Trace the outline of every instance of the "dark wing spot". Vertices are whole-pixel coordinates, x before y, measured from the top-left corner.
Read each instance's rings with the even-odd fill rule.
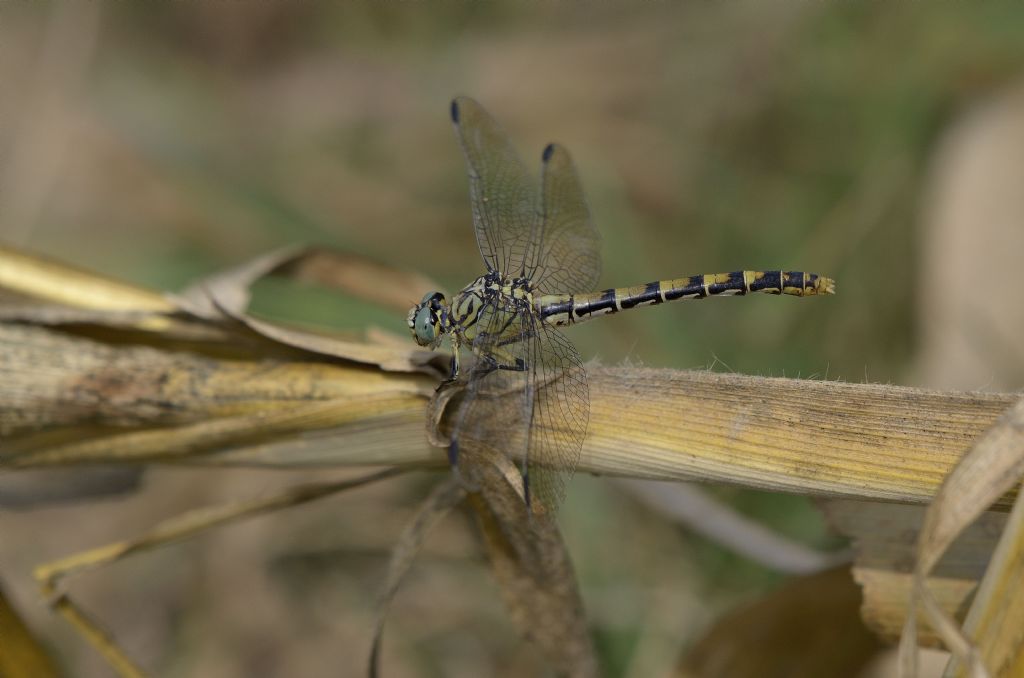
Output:
[[[457,124],[459,121],[460,115],[458,103],[456,99],[452,99],[450,107],[450,114],[453,122]]]
[[[549,143],[544,149],[542,153],[542,158],[543,162],[548,162],[553,154],[555,147],[554,143]]]

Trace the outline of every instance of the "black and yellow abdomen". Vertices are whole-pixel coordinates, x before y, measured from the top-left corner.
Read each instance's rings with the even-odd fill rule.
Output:
[[[540,316],[547,324],[566,325],[581,322],[598,316],[638,307],[683,299],[699,299],[710,296],[731,296],[757,292],[798,296],[809,296],[834,293],[834,280],[814,273],[775,270],[771,271],[744,271],[699,275],[669,280],[657,281],[638,286],[608,289],[600,292],[570,295],[545,295],[537,299],[536,304]]]

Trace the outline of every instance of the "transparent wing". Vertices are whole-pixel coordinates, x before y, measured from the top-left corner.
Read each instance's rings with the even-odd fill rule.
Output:
[[[534,397],[527,455],[530,483],[534,496],[552,511],[556,510],[564,498],[568,481],[578,465],[588,425],[589,415],[589,392],[585,369],[577,350],[560,331],[531,318],[535,327],[539,329],[539,335],[527,344],[531,354],[531,380],[534,386]]]
[[[466,160],[469,178],[471,206],[478,247],[489,270],[512,275],[523,275],[525,261],[533,239],[536,214],[536,193],[533,182],[502,128],[475,100],[460,96],[451,103],[451,114],[457,136]]]
[[[589,418],[589,395],[585,371],[578,353],[569,341],[556,329],[544,325],[525,312],[515,320],[515,331],[494,335],[504,324],[500,313],[495,312],[487,330],[478,336],[472,349],[479,357],[469,376],[465,394],[456,415],[452,436],[462,454],[471,454],[475,450],[485,450],[510,456],[520,466],[527,481],[531,503],[539,502],[549,511],[554,512],[564,498],[567,482],[578,464]],[[494,369],[495,364],[522,367],[518,369]]]
[[[567,151],[558,144],[550,144],[542,154],[541,200],[537,200],[533,181],[502,128],[477,102],[464,96],[452,101],[452,118],[468,167],[472,212],[478,246],[489,270],[496,270],[508,275],[529,277],[537,289],[555,294],[595,290],[600,274],[600,237],[592,222],[576,170]]]
[[[561,145],[551,144],[542,153],[542,192],[539,213],[538,246],[531,249],[531,258],[527,262],[527,274],[536,289],[551,293],[589,292],[596,289],[601,270],[600,247],[600,236],[591,219],[578,175],[568,152]]]

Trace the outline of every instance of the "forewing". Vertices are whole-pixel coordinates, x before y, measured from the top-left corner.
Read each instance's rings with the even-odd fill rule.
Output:
[[[596,288],[601,271],[600,236],[591,219],[578,175],[568,152],[561,145],[551,144],[544,151],[542,158],[542,191],[537,230],[539,246],[533,249],[527,264],[527,273],[536,289],[549,293],[591,292]]]
[[[478,246],[488,269],[514,276],[523,275],[525,261],[532,238],[537,208],[536,192],[531,179],[503,129],[475,100],[460,96],[451,103],[451,113],[456,133],[467,163],[472,213]]]

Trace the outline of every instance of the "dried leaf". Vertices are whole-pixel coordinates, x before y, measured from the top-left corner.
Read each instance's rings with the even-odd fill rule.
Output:
[[[54,610],[68,621],[104,656],[119,675],[132,678],[143,678],[146,674],[119,646],[111,636],[62,589],[61,583],[65,578],[121,560],[133,554],[161,547],[210,529],[265,513],[300,505],[373,482],[390,478],[404,471],[398,469],[389,469],[358,477],[328,482],[312,483],[296,486],[274,495],[193,510],[160,523],[147,533],[135,539],[117,542],[78,553],[37,567],[34,574],[44,596],[51,600]]]
[[[1024,602],[1020,594],[1020,585],[1024,577],[1024,494],[1019,493],[1014,508],[965,620],[962,630],[974,641],[985,664],[998,676],[1024,676]],[[958,676],[964,673],[964,665],[954,656],[947,668],[945,676]]]
[[[106,278],[97,274],[76,269],[68,265],[0,246],[0,288],[37,300],[58,304],[66,307],[109,311],[163,313],[173,313],[177,308],[164,295],[121,282]]]
[[[459,470],[470,486],[478,489],[470,493],[470,503],[477,517],[493,572],[500,586],[505,605],[522,633],[560,674],[579,677],[599,675],[598,663],[587,628],[581,600],[569,556],[553,518],[535,505],[533,511],[528,510],[523,499],[521,477],[518,470],[502,455],[476,450],[465,450],[461,453]]]
[[[300,281],[319,284],[403,313],[427,291],[439,289],[438,285],[422,275],[393,268],[358,255],[317,247],[292,246],[280,249],[204,279],[190,286],[178,298],[195,313],[212,318],[217,317],[217,310],[210,302],[210,297],[216,298],[218,306],[235,314],[244,312],[248,306],[250,297],[249,288],[260,278],[270,275],[279,275]]]
[[[74,268],[67,265],[0,246],[0,322],[20,322],[44,325],[65,325],[94,326],[161,334],[182,340],[195,341],[224,340],[224,332],[213,325],[196,323],[177,316],[178,307],[165,295]]]
[[[215,320],[220,318],[223,312],[231,315],[243,313],[248,307],[251,297],[250,288],[256,281],[301,256],[306,249],[300,246],[288,246],[260,256],[244,263],[206,277],[183,290],[175,299],[180,307],[198,316]]]
[[[196,509],[164,521],[142,536],[92,549],[37,567],[34,576],[48,592],[54,590],[61,579],[120,560],[132,554],[160,547],[210,529],[265,513],[300,505],[344,491],[393,477],[405,471],[401,469],[387,469],[366,475],[329,482],[309,483],[292,487],[270,496]]]
[[[261,278],[273,273],[355,290],[360,295],[376,289],[370,296],[372,301],[393,300],[395,285],[410,284],[418,287],[431,284],[427,280],[399,272],[356,256],[330,252],[319,248],[287,247],[259,257],[251,261],[205,279],[186,289],[177,299],[181,308],[201,317],[216,321],[226,317],[238,322],[260,335],[282,344],[320,355],[374,365],[390,371],[420,371],[437,374],[439,368],[432,366],[437,356],[432,352],[418,349],[409,341],[403,348],[343,340],[337,337],[282,326],[256,318],[246,313],[251,297],[250,287]],[[402,311],[409,310],[408,287],[402,287]],[[369,281],[355,282],[361,274],[372,276]]]
[[[385,582],[380,593],[377,608],[377,620],[375,625],[369,663],[369,675],[374,678],[379,672],[379,657],[383,630],[390,604],[406,574],[412,565],[430,531],[447,516],[449,512],[465,498],[466,494],[461,486],[452,476],[437,485],[422,504],[410,523],[406,526],[395,545],[388,565]]]
[[[911,601],[912,613],[908,615],[900,645],[901,673],[907,676],[916,676],[917,617],[913,612],[920,608],[956,659],[967,667],[970,675],[977,677],[990,675],[983,656],[976,645],[965,635],[953,617],[945,612],[927,585],[927,578],[955,538],[993,503],[1018,483],[1024,473],[1024,398],[1009,409],[947,476],[926,513],[919,540]],[[1018,651],[1019,637],[1012,648],[988,648],[1004,656]]]
[[[324,356],[340,358],[355,362],[377,366],[384,370],[398,372],[418,371],[428,374],[440,374],[436,365],[437,355],[433,352],[414,348],[398,349],[394,347],[360,342],[348,341],[335,337],[313,333],[312,331],[288,328],[265,321],[243,313],[235,313],[222,309],[234,319],[260,335],[285,345]]]

